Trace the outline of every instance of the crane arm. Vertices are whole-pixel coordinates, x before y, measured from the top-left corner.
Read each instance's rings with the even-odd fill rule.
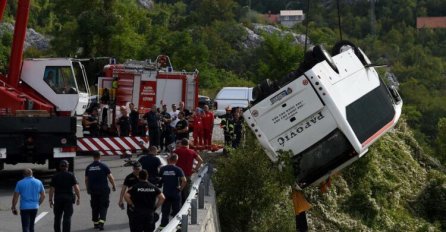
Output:
[[[17,9],[15,26],[14,31],[13,42],[11,50],[7,83],[12,87],[16,88],[18,85],[20,77],[20,70],[22,65],[23,53],[24,42],[25,42],[26,31],[29,15],[30,4],[30,0],[19,0]],[[0,8],[4,6],[3,5],[6,0],[1,0]]]

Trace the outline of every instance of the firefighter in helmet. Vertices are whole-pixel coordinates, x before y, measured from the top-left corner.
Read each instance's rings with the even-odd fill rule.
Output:
[[[229,106],[228,106],[224,109],[226,110],[226,114],[223,116],[221,121],[220,126],[223,130],[224,134],[224,137],[225,145],[231,146],[232,144],[233,137],[234,133],[234,121],[232,112],[232,108]]]

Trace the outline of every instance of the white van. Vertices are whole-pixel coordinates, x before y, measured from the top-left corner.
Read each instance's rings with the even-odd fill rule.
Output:
[[[214,100],[214,107],[215,111],[214,112],[215,116],[221,116],[225,114],[225,108],[230,105],[232,108],[236,107],[247,108],[252,100],[252,93],[253,87],[223,87],[219,92]]]

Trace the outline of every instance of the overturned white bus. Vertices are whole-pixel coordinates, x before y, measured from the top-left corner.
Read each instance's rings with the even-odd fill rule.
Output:
[[[265,80],[253,90],[253,103],[244,113],[245,120],[258,139],[271,160],[278,161],[278,150],[291,150],[294,155],[293,160],[296,182],[301,188],[320,183],[334,173],[344,168],[363,155],[368,151],[368,147],[395,125],[401,115],[402,101],[394,86],[388,87],[380,78],[370,61],[360,48],[347,41],[340,41],[333,47],[332,58],[321,45],[316,46],[306,52],[304,61],[296,72],[291,73],[279,82]]]

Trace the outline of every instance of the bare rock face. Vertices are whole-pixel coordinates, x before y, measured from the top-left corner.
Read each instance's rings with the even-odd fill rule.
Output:
[[[294,40],[293,41],[295,44],[303,46],[305,45],[305,35],[283,30],[277,27],[271,25],[257,24],[252,24],[252,29],[244,27],[247,32],[247,35],[245,40],[243,43],[243,47],[246,48],[255,48],[259,46],[263,41],[263,37],[260,35],[263,33],[270,34],[277,33],[281,36],[286,36],[291,35]],[[309,46],[311,43],[309,38],[307,42]]]
[[[33,47],[39,50],[46,50],[50,48],[50,39],[41,34],[37,32],[34,29],[30,28],[32,29],[27,29],[24,47],[25,50],[30,47]],[[0,33],[1,35],[5,32],[13,33],[14,25],[9,23],[5,23],[0,25]]]
[[[25,48],[30,47],[34,47],[39,50],[46,50],[50,48],[50,43],[49,45],[50,39],[41,34],[37,32],[33,29],[28,29],[27,32],[26,37],[26,41]]]
[[[252,30],[246,27],[245,28],[246,32],[247,30],[247,35],[242,44],[243,48],[255,48],[259,46],[263,42],[263,38],[258,34]]]
[[[154,5],[153,1],[149,0],[138,0],[138,3],[143,7],[147,9],[152,9]]]

